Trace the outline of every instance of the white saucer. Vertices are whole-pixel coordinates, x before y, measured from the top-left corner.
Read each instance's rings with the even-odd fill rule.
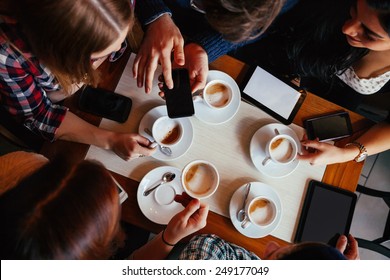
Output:
[[[218,79],[227,82],[230,86],[232,88],[233,94],[232,102],[226,107],[218,110],[215,110],[209,107],[201,101],[197,102],[194,102],[195,112],[195,116],[201,121],[211,125],[221,124],[228,121],[233,118],[238,111],[240,105],[241,97],[241,93],[239,88],[237,84],[234,79],[227,74],[223,72],[215,70],[211,70],[208,75],[207,82]]]
[[[180,179],[181,175],[181,171],[177,168],[169,166],[162,166],[152,170],[145,175],[138,186],[137,197],[138,204],[143,214],[150,220],[158,224],[166,225],[173,216],[184,209],[182,205],[174,201],[175,194],[182,194],[183,190]],[[143,195],[144,191],[154,186],[160,182],[163,174],[168,171],[175,174],[175,179],[168,183],[163,184],[147,196]]]
[[[281,220],[282,214],[282,207],[281,202],[279,196],[272,187],[263,183],[257,182],[251,182],[251,189],[250,193],[256,196],[263,195],[275,201],[277,213],[276,212],[275,222],[267,227],[262,228],[252,224],[244,229],[241,227],[241,223],[237,219],[237,212],[241,209],[245,193],[244,194],[246,184],[243,185],[236,190],[233,195],[230,201],[229,210],[230,218],[235,228],[242,234],[248,237],[253,238],[260,238],[268,235],[272,233],[278,226]]]
[[[170,149],[172,150],[172,156],[167,156],[160,151],[157,146],[156,152],[151,156],[159,160],[166,161],[174,160],[178,158],[186,153],[190,147],[192,143],[194,133],[192,124],[189,118],[179,118],[178,120],[180,121],[183,127],[183,137],[180,143]],[[139,127],[139,134],[151,140],[151,137],[143,130],[148,127],[151,132],[154,121],[158,118],[162,116],[167,116],[167,110],[165,104],[154,108],[147,112],[141,120]]]
[[[290,163],[285,165],[276,164],[272,161],[264,166],[262,162],[266,156],[266,151],[265,151],[268,140],[275,135],[274,129],[276,128],[279,132],[283,134],[287,134],[294,138],[297,143],[300,143],[300,140],[296,134],[292,129],[285,125],[277,123],[274,123],[263,126],[253,135],[250,145],[250,155],[253,162],[256,168],[267,176],[277,178],[284,177],[290,174],[298,167],[299,161],[297,159]],[[301,147],[302,146],[298,145],[298,153],[302,152],[301,151]]]

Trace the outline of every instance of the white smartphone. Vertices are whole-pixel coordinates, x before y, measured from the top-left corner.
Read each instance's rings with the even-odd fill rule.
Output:
[[[128,198],[128,194],[127,193],[123,188],[116,180],[114,177],[112,177],[114,181],[117,186],[119,195],[119,199],[121,204]]]

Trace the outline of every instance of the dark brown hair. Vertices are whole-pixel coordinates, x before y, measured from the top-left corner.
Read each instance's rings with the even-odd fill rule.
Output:
[[[118,39],[120,32],[132,23],[133,15],[129,0],[84,0],[80,1],[68,0],[8,0],[11,13],[17,20],[22,27],[32,51],[56,76],[66,91],[72,83],[84,82],[96,85],[97,81],[97,74],[92,67],[90,59],[92,53],[101,51],[105,49]]]
[[[203,0],[202,3],[205,9],[207,21],[215,30],[219,32],[228,40],[236,42],[252,39],[261,35],[271,24],[279,13],[283,6],[286,0],[244,0],[240,1],[234,0]]]
[[[100,163],[89,161],[83,161],[77,164],[69,164],[60,158],[46,165],[30,176],[26,178],[18,185],[4,194],[0,198],[0,223],[2,227],[0,231],[0,249],[1,259],[107,259],[112,253],[112,244],[119,235],[120,206],[118,192],[115,184],[109,172]]]

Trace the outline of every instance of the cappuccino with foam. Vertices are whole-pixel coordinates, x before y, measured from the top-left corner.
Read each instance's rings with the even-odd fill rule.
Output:
[[[212,164],[205,161],[199,161],[201,160],[192,162],[185,167],[182,174],[182,184],[185,191],[191,196],[195,198],[205,198],[211,196],[216,190],[218,186],[219,182],[219,177],[218,173],[216,169]]]
[[[272,201],[262,197],[259,197],[252,200],[249,206],[249,210],[248,212],[250,220],[254,223],[259,226],[266,226],[270,224],[275,218],[276,213],[276,209]]]
[[[275,161],[283,163],[288,161],[294,156],[293,154],[294,150],[293,145],[289,139],[282,137],[276,139],[271,143],[270,148],[270,155]]]
[[[298,147],[296,141],[290,135],[284,134],[280,134],[278,130],[275,129],[276,135],[270,139],[266,146],[266,151],[267,155],[262,161],[263,166],[267,165],[268,163],[272,161],[277,164],[288,164],[295,160],[298,152]]]
[[[212,108],[219,109],[224,108],[229,105],[232,100],[232,90],[230,86],[225,82],[221,80],[213,80],[208,83],[205,88],[203,92],[203,97],[204,101],[208,106]]]
[[[207,102],[211,104],[212,106],[217,107],[224,107],[229,103],[230,97],[229,91],[230,89],[225,85],[220,83],[216,83],[207,88],[206,94]]]

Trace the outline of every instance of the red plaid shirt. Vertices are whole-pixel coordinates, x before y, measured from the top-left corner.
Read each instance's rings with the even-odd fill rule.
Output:
[[[57,129],[61,123],[68,109],[63,106],[53,104],[47,96],[47,92],[52,91],[59,90],[61,87],[50,70],[40,63],[36,57],[29,52],[28,47],[20,30],[16,22],[9,18],[4,17],[0,19],[0,28],[3,34],[0,33],[0,103],[9,113],[31,130],[41,135],[46,139],[54,140],[54,136]],[[12,46],[7,42],[12,42]]]
[[[47,92],[54,91],[61,89],[60,85],[49,69],[39,62],[38,58],[31,53],[18,24],[13,19],[5,17],[0,17],[0,49],[0,104],[12,115],[26,127],[46,139],[51,141],[55,140],[55,133],[63,120],[68,108],[57,104],[53,104],[47,95]],[[110,61],[115,61],[122,55],[128,45],[124,40],[120,51],[112,53],[109,58]],[[8,42],[12,42],[12,46]]]

